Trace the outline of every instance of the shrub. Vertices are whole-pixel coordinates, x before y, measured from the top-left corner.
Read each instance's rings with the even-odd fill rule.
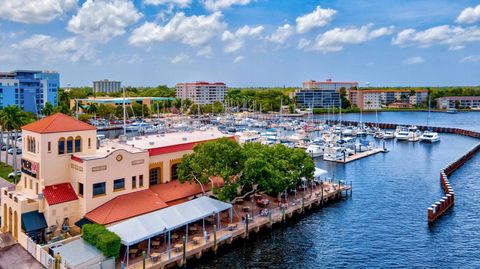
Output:
[[[104,226],[97,224],[85,224],[82,228],[83,235],[83,239],[88,243],[94,246],[102,252],[105,257],[113,257],[117,258],[119,256],[121,241],[120,237],[114,233],[108,230]]]

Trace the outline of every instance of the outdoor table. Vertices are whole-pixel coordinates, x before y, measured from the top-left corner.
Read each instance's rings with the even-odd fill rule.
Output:
[[[250,211],[250,207],[243,207],[242,210],[244,212],[249,212]]]
[[[196,226],[189,226],[189,230],[192,231],[198,231],[198,227]]]
[[[151,253],[150,258],[151,256],[151,260],[154,262],[157,262],[161,256],[161,254],[159,253]]]
[[[130,258],[134,258],[136,255],[138,251],[138,249],[132,248],[128,250],[130,251],[129,252]]]
[[[173,234],[170,236],[172,237],[170,238],[175,240],[179,238],[178,234]]]
[[[181,252],[182,248],[183,248],[183,244],[175,244],[174,246],[175,252]]]
[[[200,243],[200,241],[202,238],[197,236],[196,237],[192,237],[194,238],[192,239],[194,244],[196,245]]]
[[[233,231],[237,228],[237,224],[228,224],[228,229],[229,231]]]
[[[161,243],[159,240],[154,240],[156,241],[152,241],[151,246],[152,244],[152,247],[156,249],[159,248],[159,247]]]

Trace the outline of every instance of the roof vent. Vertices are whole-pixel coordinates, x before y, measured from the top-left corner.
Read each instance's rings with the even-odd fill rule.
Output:
[[[149,145],[153,146],[155,144],[154,141],[150,141],[149,144]]]
[[[183,141],[187,141],[187,137],[183,137],[182,140]]]

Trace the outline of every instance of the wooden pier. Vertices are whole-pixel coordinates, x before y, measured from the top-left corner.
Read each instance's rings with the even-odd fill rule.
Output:
[[[304,196],[287,206],[278,207],[271,209],[267,215],[257,215],[252,217],[248,217],[243,220],[233,223],[222,229],[217,230],[214,224],[212,235],[207,239],[201,238],[194,242],[187,242],[183,237],[183,243],[170,250],[160,253],[153,254],[149,257],[130,265],[126,268],[132,269],[143,268],[154,268],[179,267],[186,266],[187,260],[194,257],[198,259],[202,257],[202,254],[208,251],[213,251],[215,254],[220,246],[231,244],[234,240],[241,239],[248,239],[249,233],[253,232],[258,233],[261,229],[270,228],[275,224],[283,222],[295,215],[300,215],[315,207],[321,207],[328,202],[339,200],[343,197],[351,196],[352,190],[352,185],[347,185],[339,181],[337,184],[331,184],[332,189],[323,191],[317,188],[308,195],[304,194]]]
[[[361,159],[369,156],[374,155],[378,153],[382,153],[386,152],[386,150],[382,148],[373,148],[373,149],[362,152],[358,152],[353,155],[349,156],[347,156],[343,159],[339,160],[336,160],[337,163],[342,163],[344,164]]]

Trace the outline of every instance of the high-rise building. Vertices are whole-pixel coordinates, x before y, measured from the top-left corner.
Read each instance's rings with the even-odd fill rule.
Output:
[[[225,83],[219,82],[212,83],[206,82],[197,82],[193,83],[176,83],[176,97],[183,100],[188,99],[192,101],[193,103],[202,105],[214,103],[216,101],[223,102],[225,98],[227,91],[227,87]]]
[[[96,94],[98,92],[107,93],[113,93],[117,92],[121,90],[121,82],[119,81],[112,81],[105,79],[103,80],[97,81],[93,81],[93,90]]]
[[[334,82],[330,79],[323,82],[318,82],[314,80],[303,82],[303,87],[295,92],[296,101],[299,106],[309,108],[320,108],[339,107],[341,106],[340,89],[344,88],[347,90],[353,87],[357,87],[359,83],[355,82]]]
[[[15,105],[28,112],[39,113],[41,109],[48,102],[55,106],[58,105],[58,91],[60,83],[59,73],[51,71],[16,70],[9,72],[0,72],[0,109],[10,105]]]

